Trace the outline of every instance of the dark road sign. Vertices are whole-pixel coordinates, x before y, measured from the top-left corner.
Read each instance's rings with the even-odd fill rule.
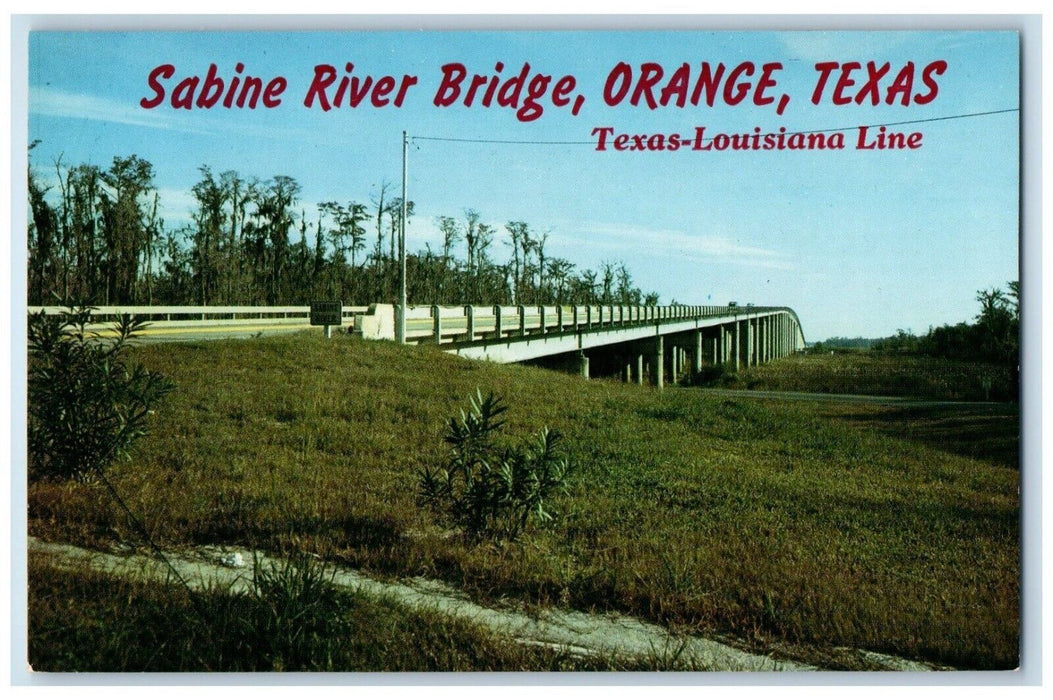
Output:
[[[340,326],[342,322],[342,301],[312,301],[310,304],[310,324],[313,326]]]

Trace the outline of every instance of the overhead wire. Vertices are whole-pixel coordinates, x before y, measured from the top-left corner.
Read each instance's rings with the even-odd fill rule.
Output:
[[[782,132],[787,135],[847,131],[863,128],[870,128],[913,125],[918,124],[994,115],[1021,111],[1020,107],[926,118],[891,122],[879,122],[874,124],[818,129],[801,130]],[[410,135],[410,140],[473,143],[504,145],[596,145],[596,140],[580,141],[493,139]],[[775,131],[761,134],[761,136],[776,135]],[[713,141],[711,136],[702,141]]]

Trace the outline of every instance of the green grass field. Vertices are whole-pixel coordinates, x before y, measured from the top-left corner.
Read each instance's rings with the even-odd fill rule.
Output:
[[[862,648],[969,669],[1008,669],[1018,665],[1019,605],[1018,409],[1009,405],[971,411],[952,407],[918,410],[866,405],[741,400],[707,397],[690,388],[656,389],[574,377],[540,369],[467,362],[426,347],[403,349],[391,344],[302,334],[253,340],[142,346],[134,358],[170,376],[178,386],[154,415],[153,432],[113,474],[115,484],[158,542],[169,547],[225,543],[281,552],[305,551],[382,576],[419,575],[444,579],[483,601],[509,597],[535,604],[627,612],[685,631],[734,639],[745,647],[813,661],[833,658],[838,647]],[[510,407],[507,432],[518,437],[546,425],[565,434],[564,448],[574,468],[570,492],[552,503],[559,516],[549,528],[533,528],[515,545],[467,544],[416,504],[417,469],[442,459],[444,425],[478,388],[503,395]],[[87,545],[138,540],[127,520],[98,485],[36,483],[29,487],[30,535]],[[31,629],[31,640],[50,633],[45,626]]]
[[[854,350],[822,354],[814,352],[792,356],[777,362],[750,368],[742,372],[736,386],[753,389],[895,396],[950,400],[991,401],[1018,401],[1017,387],[1008,368],[992,364],[947,360],[916,355],[894,354]]]

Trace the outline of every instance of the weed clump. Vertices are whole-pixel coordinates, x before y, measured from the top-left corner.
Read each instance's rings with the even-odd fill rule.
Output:
[[[500,444],[497,438],[505,422],[501,417],[507,410],[501,399],[490,393],[485,399],[478,389],[469,409],[450,419],[444,440],[452,449],[443,466],[437,468],[425,467],[419,473],[419,502],[442,514],[459,527],[471,541],[486,537],[514,542],[532,517],[541,522],[551,521],[554,515],[546,503],[550,495],[565,488],[569,467],[568,461],[556,453],[560,434],[545,427],[516,446]]]
[[[241,638],[257,640],[257,668],[269,666],[271,670],[321,670],[326,668],[322,660],[332,657],[331,640],[353,634],[353,628],[341,613],[341,600],[332,582],[333,572],[327,573],[323,564],[307,555],[302,555],[265,568],[258,559],[254,561],[254,572],[247,606],[251,613],[244,618],[246,626]]]

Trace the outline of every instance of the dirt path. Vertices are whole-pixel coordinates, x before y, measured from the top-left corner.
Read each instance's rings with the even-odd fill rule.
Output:
[[[476,604],[461,592],[442,583],[416,578],[394,583],[381,582],[351,570],[337,569],[333,581],[335,585],[376,597],[390,598],[411,609],[425,608],[474,623],[520,643],[543,645],[579,654],[601,654],[634,657],[675,658],[691,667],[715,671],[817,671],[817,667],[745,652],[728,645],[704,638],[675,636],[658,626],[628,616],[548,609],[529,615],[512,605],[492,608]],[[28,538],[28,551],[46,555],[56,566],[73,570],[88,566],[115,576],[136,577],[163,581],[171,574],[157,559],[139,555],[121,556]],[[172,564],[191,587],[202,587],[209,581],[241,589],[247,588],[252,576],[252,553],[233,549],[203,548],[191,555],[168,554]],[[931,671],[931,666],[868,652],[865,657],[879,668],[904,671]],[[278,561],[259,554],[264,567]]]

